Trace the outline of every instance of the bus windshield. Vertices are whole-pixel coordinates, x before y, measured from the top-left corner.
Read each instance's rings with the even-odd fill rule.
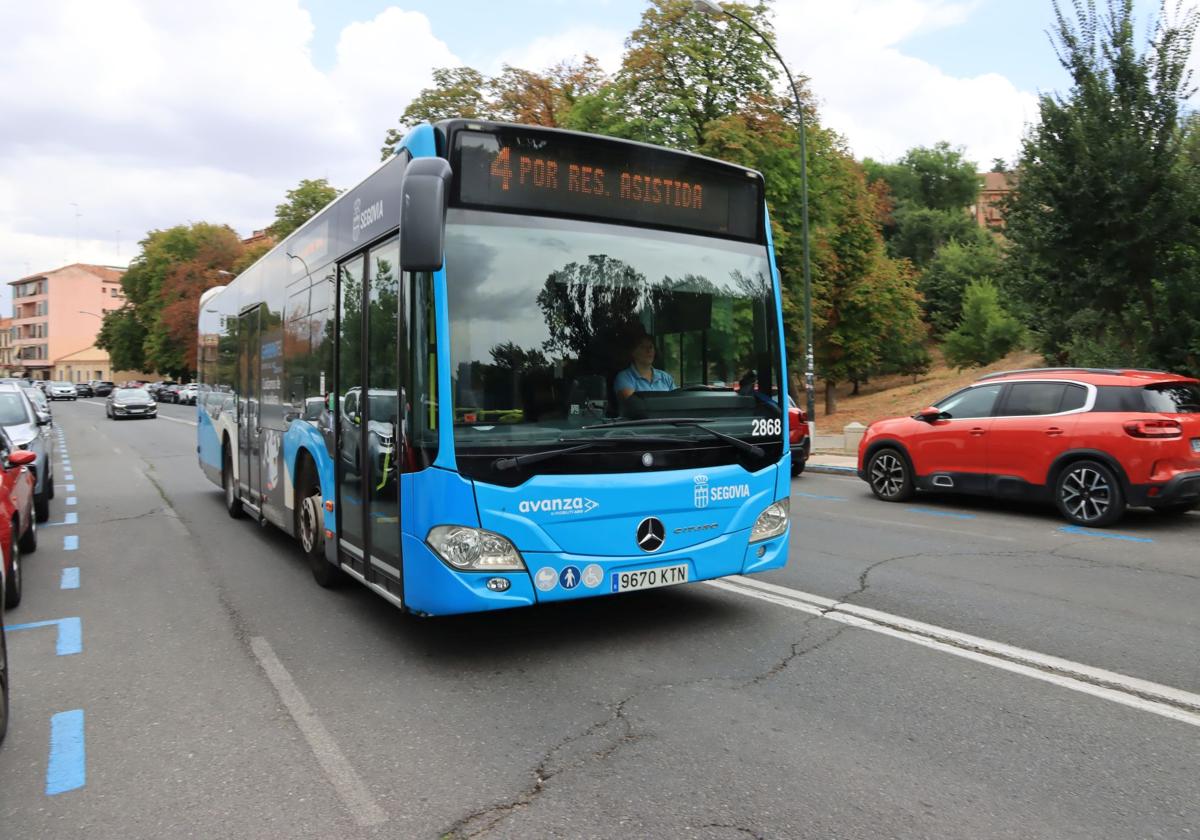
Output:
[[[523,452],[575,445],[600,437],[624,434],[653,435],[663,445],[722,447],[719,440],[702,435],[685,420],[702,419],[707,427],[759,444],[780,441],[780,356],[771,276],[766,246],[716,238],[597,223],[452,209],[447,229],[446,261],[456,447],[460,470],[472,472],[463,456]],[[725,462],[737,460],[732,450]]]

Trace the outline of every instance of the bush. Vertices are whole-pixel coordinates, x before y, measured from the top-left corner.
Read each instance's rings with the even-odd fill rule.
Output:
[[[1023,337],[1023,327],[1001,306],[997,289],[991,281],[983,280],[970,283],[966,288],[962,307],[963,317],[957,328],[947,336],[943,349],[946,360],[959,368],[987,365],[1005,356],[1019,344]]]

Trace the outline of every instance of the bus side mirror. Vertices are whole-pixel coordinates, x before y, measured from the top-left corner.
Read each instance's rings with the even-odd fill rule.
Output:
[[[415,158],[407,165],[402,186],[402,204],[400,228],[401,245],[400,258],[402,270],[414,272],[436,271],[442,268],[443,260],[446,211],[450,181],[452,173],[449,163],[442,157]]]

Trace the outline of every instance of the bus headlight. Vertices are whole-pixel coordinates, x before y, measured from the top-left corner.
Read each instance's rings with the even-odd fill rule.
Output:
[[[787,529],[789,521],[790,505],[790,498],[785,498],[771,504],[759,515],[752,528],[750,539],[751,543],[774,537],[783,534]]]
[[[452,525],[448,526],[436,526],[430,530],[426,542],[444,562],[455,569],[465,571],[524,571],[526,567],[522,557],[510,541],[498,534],[485,530],[463,526]]]

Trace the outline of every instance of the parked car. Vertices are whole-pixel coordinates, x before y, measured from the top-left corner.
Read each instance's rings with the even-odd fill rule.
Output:
[[[811,439],[809,433],[807,413],[798,407],[793,399],[789,395],[789,444],[791,456],[791,468],[793,476],[800,475],[804,470],[811,451]]]
[[[180,386],[173,383],[163,387],[159,392],[158,399],[162,402],[166,402],[177,403]]]
[[[51,381],[46,389],[47,397],[51,400],[66,399],[73,400],[77,400],[77,392],[74,384],[66,381]]]
[[[10,676],[7,655],[3,599],[0,599],[0,744],[4,740],[7,730],[9,711],[9,682]],[[3,564],[0,564],[0,585],[6,585]]]
[[[98,397],[106,397],[110,395],[115,386],[113,382],[108,381],[94,380],[91,383],[94,394]]]
[[[146,389],[151,395],[157,399],[162,389],[168,386],[174,385],[177,383],[167,380],[153,383],[146,385]]]
[[[878,421],[869,426],[859,446],[858,473],[880,500],[905,502],[919,489],[1052,501],[1067,521],[1080,526],[1106,527],[1120,520],[1128,506],[1148,507],[1167,515],[1186,513],[1200,502],[1200,380],[1162,372],[1116,369],[1047,368],[990,374],[912,416]]]
[[[157,403],[144,388],[120,388],[112,392],[106,402],[106,415],[111,419],[119,419],[127,417],[156,417]]]
[[[49,501],[54,497],[54,489],[51,454],[50,416],[39,416],[34,405],[19,386],[0,384],[0,425],[17,448],[32,451],[36,456],[36,460],[28,466],[34,477],[34,508],[37,522],[45,522],[49,516]]]
[[[90,398],[94,396],[93,390],[90,384],[81,382],[82,383],[76,383],[75,388],[77,396],[86,397]]]
[[[37,547],[37,526],[33,507],[34,485],[30,466],[37,458],[32,451],[19,449],[4,432],[0,429],[0,548],[2,552],[4,585],[3,596],[4,606],[11,609],[20,603],[22,593],[21,556],[34,553]]]
[[[52,421],[52,411],[49,401],[44,393],[38,388],[31,386],[21,386],[21,390],[33,404],[39,420],[46,418]]]
[[[193,383],[177,387],[175,394],[175,401],[181,404],[195,405],[197,400],[198,388],[198,384]]]

